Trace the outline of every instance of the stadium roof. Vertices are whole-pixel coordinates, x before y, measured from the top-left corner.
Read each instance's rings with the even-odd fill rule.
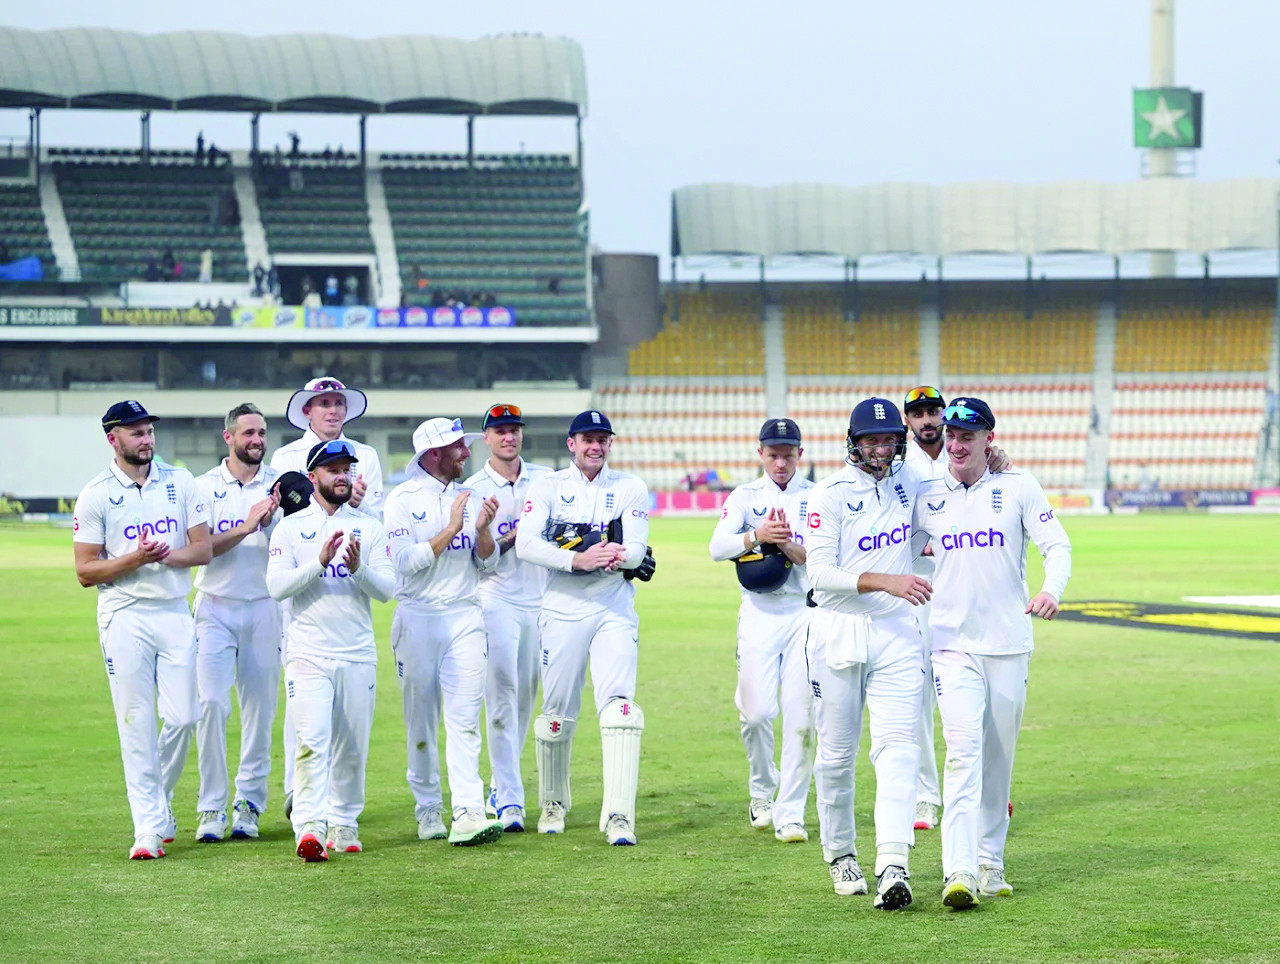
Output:
[[[108,29],[72,29],[41,31],[0,28],[0,107],[16,107],[350,113],[515,114],[585,116],[587,109],[585,65],[581,47],[573,40],[529,35],[509,35],[470,41],[426,35],[360,39],[323,35],[251,36],[209,31],[187,31],[149,35]]]
[[[891,183],[852,188],[810,182],[763,188],[731,184],[696,184],[673,191],[672,255],[680,256],[717,255],[837,255],[852,259],[881,254],[955,255],[960,254],[1009,254],[1025,256],[1064,252],[1120,254],[1149,251],[1206,252],[1277,248],[1277,202],[1280,180],[1240,179],[1211,182],[1166,178],[1119,184],[1070,180],[1033,185],[998,182],[973,182],[939,186],[910,183]]]

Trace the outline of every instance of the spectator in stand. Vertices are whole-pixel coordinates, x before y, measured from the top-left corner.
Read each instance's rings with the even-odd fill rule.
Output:
[[[359,291],[360,287],[358,279],[354,273],[349,273],[344,282],[344,291],[343,304],[347,306],[359,305]]]
[[[217,166],[218,158],[220,152],[216,145],[211,141],[209,145],[207,157],[208,159],[208,167],[213,168]]]
[[[344,150],[341,144],[340,144],[335,152],[334,159],[339,164],[343,162],[345,158]]]
[[[297,159],[300,154],[300,137],[296,131],[291,131],[288,133],[291,143],[290,159]]]
[[[439,307],[445,305],[446,299],[443,290],[437,287],[432,289],[431,294],[431,307]]]
[[[174,275],[173,280],[176,282],[182,282],[183,280],[184,266],[182,260],[176,260],[174,267]]]
[[[279,299],[280,295],[280,288],[279,275],[276,267],[273,262],[267,271],[267,287],[268,291],[274,299]]]
[[[253,276],[254,284],[253,293],[255,297],[262,297],[264,281],[267,273],[260,261],[254,265]]]
[[[332,163],[333,159],[333,153],[329,145],[326,144],[322,157],[327,165]]]
[[[201,284],[208,284],[212,282],[213,253],[211,248],[205,248],[201,254],[201,263],[199,279]]]
[[[147,259],[144,277],[147,282],[156,282],[160,280],[160,270],[157,257],[152,256]]]
[[[337,305],[339,302],[339,282],[335,272],[330,271],[325,281],[324,292],[324,304],[329,305]]]
[[[283,153],[278,143],[274,147],[274,152],[273,157],[275,168],[282,168],[284,165],[284,158]]]
[[[161,280],[166,282],[174,280],[175,272],[175,257],[172,248],[168,246],[163,253],[161,261]]]
[[[300,283],[301,294],[304,299],[314,291],[314,284],[313,280],[309,274],[304,274]]]
[[[205,152],[203,133],[201,130],[196,138],[195,161],[195,166],[199,166],[203,164]]]

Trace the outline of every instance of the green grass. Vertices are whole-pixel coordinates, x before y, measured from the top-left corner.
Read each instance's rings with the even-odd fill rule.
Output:
[[[820,855],[811,797],[808,845],[781,845],[746,824],[746,769],[733,702],[736,593],[730,568],[709,563],[705,549],[711,519],[655,521],[659,576],[640,591],[641,639],[638,699],[646,713],[637,848],[609,849],[595,829],[600,791],[598,731],[580,727],[574,757],[576,807],[564,837],[516,836],[476,849],[417,842],[405,769],[398,691],[386,651],[392,607],[375,609],[383,659],[361,834],[367,853],[306,866],[293,857],[291,835],[274,800],[259,841],[198,846],[192,842],[196,775],[193,759],[178,789],[179,838],[162,862],[126,861],[131,833],[114,723],[94,625],[94,594],[76,585],[66,530],[0,528],[5,606],[0,608],[4,669],[0,676],[0,960],[373,960],[400,959],[598,961],[838,960],[963,962],[1280,960],[1280,835],[1277,831],[1280,647],[1273,643],[1060,622],[1040,624],[1014,783],[1008,870],[1018,895],[961,915],[942,910],[938,833],[922,833],[912,860],[916,905],[905,914],[876,913],[869,898],[836,898]],[[1280,517],[1144,515],[1064,520],[1076,546],[1070,597],[1176,601],[1186,594],[1275,593]],[[857,810],[865,866],[871,862],[874,780],[863,743]],[[537,792],[532,750],[526,749],[525,772],[530,801]]]

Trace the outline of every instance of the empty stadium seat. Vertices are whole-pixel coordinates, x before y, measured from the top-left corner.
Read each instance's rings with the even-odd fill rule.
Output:
[[[53,254],[45,223],[38,190],[36,185],[0,185],[0,239],[8,248],[9,261],[32,256],[42,258],[47,270],[52,270]]]
[[[634,346],[629,352],[629,370],[632,375],[681,376],[763,376],[764,368],[760,297],[757,289],[750,285],[747,289],[730,288],[679,292],[678,303],[668,305],[667,317],[663,327],[654,338]]]
[[[365,194],[364,171],[356,167],[309,164],[301,167],[302,187],[298,190],[291,189],[286,169],[268,167],[261,170],[256,177],[256,194],[269,249],[274,253],[339,253],[372,254],[374,249]]]

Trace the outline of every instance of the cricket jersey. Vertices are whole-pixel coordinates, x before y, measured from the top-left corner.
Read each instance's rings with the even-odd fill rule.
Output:
[[[480,572],[479,594],[483,605],[505,605],[532,610],[540,608],[548,574],[545,568],[519,559],[513,545],[500,559],[494,569]],[[519,474],[514,483],[509,482],[486,461],[480,470],[465,481],[464,486],[473,490],[482,498],[496,497],[499,503],[491,529],[495,541],[516,529],[530,489],[535,481],[553,474],[555,470],[522,459]]]
[[[735,558],[744,552],[742,534],[765,525],[771,508],[783,509],[793,530],[792,539],[801,546],[806,545],[810,504],[815,484],[795,474],[784,490],[769,475],[763,475],[753,481],[737,487],[728,496],[710,542],[710,551],[713,561],[723,561]],[[772,593],[755,593],[742,588],[742,594],[754,597],[752,601],[765,607],[776,606],[791,608],[802,602],[810,587],[804,565],[793,565],[785,583]]]
[[[343,432],[338,438],[347,441],[354,447],[358,461],[353,467],[353,484],[356,476],[362,476],[367,488],[365,496],[357,510],[376,518],[382,518],[384,498],[384,484],[378,453],[372,446],[350,439]],[[322,440],[309,428],[301,438],[282,446],[273,453],[270,465],[280,473],[296,471],[307,475],[306,462],[310,450]]]
[[[209,595],[238,600],[254,600],[268,597],[265,579],[270,533],[276,519],[272,519],[262,528],[248,535],[236,545],[198,569],[194,580],[196,589]],[[260,465],[254,477],[247,483],[242,483],[229,471],[228,460],[224,458],[220,464],[197,478],[196,483],[210,514],[210,527],[214,534],[224,533],[242,524],[252,506],[268,497],[279,473],[268,465]]]

